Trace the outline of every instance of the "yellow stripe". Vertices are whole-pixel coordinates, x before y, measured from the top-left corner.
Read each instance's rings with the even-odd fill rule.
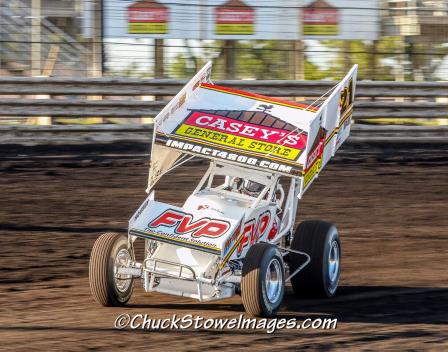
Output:
[[[344,116],[339,125],[340,128],[344,122],[352,115],[353,109],[352,107],[349,111],[348,110],[345,116]]]
[[[308,170],[304,176],[304,189],[307,186],[318,172],[320,170],[322,159],[322,155],[321,157],[317,158],[313,164]]]
[[[194,246],[206,248],[211,249],[217,251],[219,251],[222,250],[215,246],[210,246],[208,245],[195,242],[185,241],[187,240],[177,239],[169,236],[165,236],[157,233],[146,231],[140,231],[146,234],[151,235],[155,237],[158,237],[166,239],[171,241],[188,244]]]
[[[216,91],[228,94],[236,95],[254,100],[257,100],[271,103],[284,106],[302,110],[307,111],[314,113],[316,113],[316,111],[310,110],[307,109],[309,108],[300,107],[296,105],[271,100],[259,97],[252,97],[252,96],[234,92],[230,92],[226,90],[223,90],[216,88],[201,86],[202,88]]]
[[[352,107],[346,114],[343,118],[339,124],[339,126],[335,128],[332,132],[327,138],[324,143],[325,147],[327,145],[334,136],[339,130],[340,128],[347,119],[352,115],[353,109]]]
[[[324,145],[326,146],[338,131],[339,129],[340,128],[335,128],[328,138],[325,140]]]
[[[236,242],[232,248],[223,260],[219,265],[219,269],[222,269],[229,259],[235,250],[238,246],[242,239],[243,239],[244,232],[243,230],[239,238]]]

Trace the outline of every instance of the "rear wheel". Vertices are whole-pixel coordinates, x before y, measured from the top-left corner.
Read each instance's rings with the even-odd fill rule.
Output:
[[[132,294],[133,288],[133,277],[130,275],[118,274],[117,272],[119,267],[127,267],[133,259],[132,253],[128,248],[128,244],[127,237],[113,233],[105,233],[97,239],[92,249],[89,266],[89,281],[92,294],[95,300],[103,306],[121,306],[127,303]]]
[[[263,316],[270,317],[275,315],[281,304],[283,299],[285,282],[283,259],[279,251],[275,246],[265,243],[258,243],[251,247],[244,260],[242,271],[241,290],[241,295],[246,312],[254,316]]]
[[[335,225],[324,221],[315,220],[302,222],[297,229],[291,244],[291,249],[304,252],[311,256],[311,260],[309,264],[295,276],[290,280],[295,294],[299,296],[316,297],[331,297],[335,295],[338,286],[340,273],[341,246],[338,231]],[[294,272],[305,260],[303,255],[295,254],[291,252],[289,255],[290,261],[290,273]]]

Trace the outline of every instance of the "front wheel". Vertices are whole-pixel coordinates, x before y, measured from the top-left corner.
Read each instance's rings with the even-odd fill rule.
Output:
[[[119,267],[127,267],[133,259],[132,253],[128,248],[128,244],[127,237],[113,233],[105,233],[96,240],[92,249],[89,265],[89,281],[92,294],[95,300],[103,306],[120,306],[125,305],[132,295],[133,287],[133,278],[131,275],[119,274],[117,272]]]
[[[250,248],[244,260],[242,271],[241,290],[241,295],[246,312],[254,316],[260,316],[271,317],[275,315],[282,302],[284,294],[285,279],[283,258],[278,249],[273,245],[266,243],[258,243]]]
[[[335,225],[324,221],[314,220],[316,221],[305,221],[300,224],[297,229],[291,244],[291,249],[307,253],[311,258],[310,263],[302,270],[298,274],[291,278],[291,282],[294,292],[297,296],[318,297],[331,297],[335,295],[338,286],[340,273],[341,246],[338,231]],[[295,254],[291,252],[289,255],[290,261],[290,273],[294,272],[304,261],[304,255]]]

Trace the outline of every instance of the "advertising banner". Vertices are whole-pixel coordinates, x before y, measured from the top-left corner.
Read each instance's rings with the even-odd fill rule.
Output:
[[[237,0],[104,0],[104,34],[106,38],[137,38],[227,40],[292,40],[315,39],[351,39],[370,40],[377,39],[379,34],[379,7],[378,0],[367,0],[356,2],[349,0],[304,0],[300,2],[293,0],[273,1]]]
[[[242,1],[238,0],[230,0],[224,4],[215,8],[215,31],[217,35],[253,35],[255,30],[255,9],[248,6]]]
[[[302,3],[303,8],[300,12],[300,18],[299,22],[301,35],[301,39],[328,40],[374,40],[378,39],[380,33],[379,0],[365,0],[361,1],[343,0],[304,0]]]
[[[307,7],[302,10],[303,33],[305,36],[324,35],[333,36],[339,34],[339,29],[338,29],[340,17],[340,11],[324,0],[316,0]]]
[[[169,9],[161,4],[160,4],[155,1],[139,1],[132,4],[127,8],[128,14],[128,34],[164,34],[168,33]]]

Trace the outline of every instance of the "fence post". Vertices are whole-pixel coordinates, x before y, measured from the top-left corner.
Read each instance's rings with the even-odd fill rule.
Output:
[[[236,54],[235,49],[236,51],[235,41],[233,40],[226,40],[224,44],[225,70],[225,75],[226,79],[235,79],[236,77],[236,62],[235,60]]]
[[[94,1],[93,8],[93,16],[91,16],[92,36],[92,48],[90,70],[90,77],[102,77],[103,53],[103,42],[102,23],[103,19],[102,8],[102,1]],[[107,118],[95,116],[91,118],[97,123],[103,123],[107,122]],[[95,95],[91,96],[87,96],[87,100],[103,100],[103,97],[99,95]]]

